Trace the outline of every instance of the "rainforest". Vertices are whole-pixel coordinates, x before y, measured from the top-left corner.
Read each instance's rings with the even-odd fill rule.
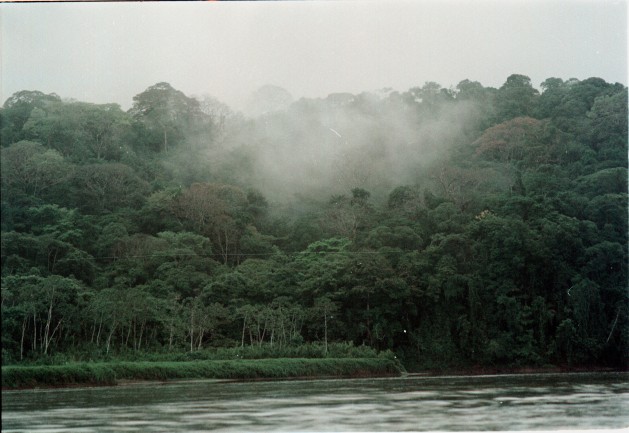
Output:
[[[629,345],[627,178],[627,87],[598,78],[548,78],[536,88],[526,75],[513,74],[497,89],[467,79],[448,89],[432,81],[402,92],[391,89],[357,94],[335,93],[323,98],[295,98],[280,86],[265,86],[252,95],[247,110],[237,111],[211,96],[192,97],[161,81],[136,95],[128,111],[117,104],[92,104],[28,89],[11,95],[0,109],[1,167],[2,366],[102,362],[107,360],[189,362],[206,359],[318,357],[398,359],[409,371],[476,368],[627,368]]]

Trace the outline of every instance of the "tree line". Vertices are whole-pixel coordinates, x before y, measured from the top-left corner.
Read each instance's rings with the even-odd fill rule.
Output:
[[[629,309],[627,293],[627,87],[599,79],[546,79],[538,92],[526,75],[511,75],[498,90],[467,80],[448,90],[433,82],[401,92],[337,94],[321,99],[301,99],[249,118],[210,97],[192,98],[164,83],[155,84],[133,98],[133,107],[124,112],[118,104],[90,104],[36,91],[20,91],[11,96],[0,110],[2,214],[2,362],[8,364],[60,354],[189,351],[207,348],[345,341],[393,351],[410,366],[573,365],[626,367],[629,351]]]

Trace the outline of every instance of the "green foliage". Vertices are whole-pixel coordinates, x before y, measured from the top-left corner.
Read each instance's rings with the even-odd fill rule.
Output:
[[[2,335],[3,363],[40,363],[42,368],[30,376],[15,369],[10,384],[109,382],[119,378],[212,377],[271,377],[315,372],[315,367],[277,362],[238,369],[236,358],[366,358],[398,356],[415,368],[564,365],[624,367],[629,353],[627,167],[627,88],[597,78],[543,81],[540,95],[526,76],[514,74],[497,90],[466,79],[450,90],[432,82],[387,96],[336,94],[322,100],[302,99],[278,112],[247,119],[210,99],[200,102],[161,82],[137,95],[128,113],[116,105],[62,101],[57,95],[23,90],[9,98],[0,111],[2,147],[1,194]],[[46,367],[68,361],[159,361],[165,365],[94,366],[56,370]],[[309,166],[315,149],[329,150],[326,157]],[[167,363],[195,361],[201,364],[173,367]]]
[[[520,116],[526,116],[531,115],[534,111],[538,96],[538,92],[533,87],[530,78],[526,76],[517,74],[513,74],[507,78],[507,81],[499,89],[496,96],[496,103],[497,115],[499,120],[508,120]]]
[[[114,385],[120,380],[157,380],[162,381],[176,379],[241,379],[307,377],[357,377],[391,375],[399,375],[401,371],[400,366],[394,360],[383,358],[342,358],[316,359],[293,358],[289,359],[273,359],[175,362],[124,362],[102,363],[79,363],[60,366],[2,366],[2,388],[15,388],[49,386],[64,386],[78,384]]]
[[[26,134],[23,127],[30,117],[35,108],[43,109],[53,104],[60,102],[61,98],[57,95],[53,93],[47,95],[39,91],[31,91],[23,90],[16,93],[6,100],[0,113],[1,126],[0,135],[0,141],[4,147],[17,142],[26,138]]]
[[[145,148],[153,151],[166,152],[171,148],[178,146],[188,137],[198,132],[198,128],[202,128],[204,115],[201,111],[199,103],[196,99],[188,97],[165,82],[160,82],[150,87],[133,98],[134,103],[129,112],[130,116],[136,121],[135,126],[138,140],[142,142]]]

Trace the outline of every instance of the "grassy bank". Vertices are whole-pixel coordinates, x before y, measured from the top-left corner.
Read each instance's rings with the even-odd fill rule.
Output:
[[[283,358],[285,359],[226,360],[175,362],[120,362],[98,363],[75,363],[63,365],[17,366],[2,366],[2,389],[9,389],[82,385],[114,385],[123,380],[160,380],[183,379],[202,379],[206,378],[225,379],[289,378],[300,377],[355,377],[397,375],[401,374],[402,366],[394,360],[383,358],[323,358],[315,359]]]
[[[109,363],[124,362],[178,362],[220,360],[294,358],[378,358],[382,357],[394,359],[395,355],[389,351],[378,351],[368,346],[355,346],[351,343],[341,342],[334,342],[326,346],[322,343],[312,343],[284,346],[266,344],[240,347],[211,347],[200,350],[191,351],[181,350],[146,350],[138,351],[130,349],[105,352],[104,347],[85,346],[74,350],[30,357],[14,364],[6,362],[2,365],[61,365],[78,363],[95,362]]]

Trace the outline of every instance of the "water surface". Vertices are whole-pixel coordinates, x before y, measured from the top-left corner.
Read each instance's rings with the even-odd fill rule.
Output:
[[[432,377],[411,376],[403,378],[245,382],[198,381],[190,382],[139,384],[100,388],[83,388],[10,391],[2,392],[2,432],[159,432],[246,431],[422,431],[619,429],[629,427],[629,373],[599,373],[595,374],[560,374]]]

